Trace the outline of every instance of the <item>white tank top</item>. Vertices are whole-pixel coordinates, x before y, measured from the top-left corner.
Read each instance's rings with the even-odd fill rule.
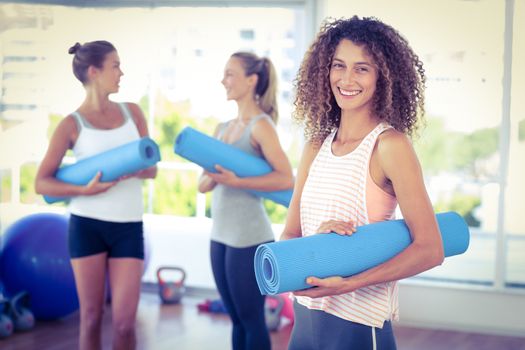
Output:
[[[312,164],[302,194],[300,205],[301,225],[303,236],[308,236],[314,234],[321,223],[328,220],[354,221],[357,226],[368,224],[370,220],[369,213],[370,205],[375,206],[375,211],[378,217],[392,216],[396,205],[397,201],[391,198],[367,204],[367,181],[373,181],[369,175],[369,162],[378,137],[383,132],[391,127],[382,123],[376,126],[374,130],[369,133],[355,150],[343,156],[335,156],[332,152],[332,142],[335,136],[336,130],[326,138],[318,154]],[[344,319],[370,326],[382,328],[385,320],[398,320],[398,288],[396,282],[388,282],[362,288],[349,293],[318,298],[296,297],[299,303],[311,309],[321,310]],[[384,196],[389,196],[385,191]]]
[[[143,210],[142,195],[142,180],[135,178],[131,178],[119,182],[106,192],[94,195],[73,197],[69,206],[69,211],[73,214],[84,217],[113,222],[135,222],[142,221]],[[96,129],[84,118],[77,112],[71,113],[77,123],[79,134],[73,149],[77,161],[100,153],[116,147],[139,139],[140,136],[133,119],[126,105],[124,103],[119,104],[124,120],[122,125],[113,129]]]

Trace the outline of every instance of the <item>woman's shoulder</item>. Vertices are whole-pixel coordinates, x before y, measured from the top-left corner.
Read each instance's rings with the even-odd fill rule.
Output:
[[[270,115],[264,112],[261,113],[254,117],[256,123],[267,123],[273,125],[271,126],[275,126],[275,123]]]
[[[389,128],[384,131],[378,136],[377,143],[377,149],[381,157],[385,159],[395,159],[400,156],[406,155],[408,151],[411,153],[414,151],[411,139],[404,133],[394,129],[395,128]]]
[[[69,114],[60,121],[55,129],[53,133],[53,138],[59,138],[57,139],[67,140],[66,142],[70,145],[72,145],[78,136],[80,130],[79,121],[72,115],[74,114]]]
[[[74,114],[77,112],[72,112],[62,119],[59,123],[57,127],[57,131],[73,133],[71,132],[77,132],[78,130],[78,124],[80,121]]]
[[[262,113],[254,117],[254,119],[252,123],[252,129],[255,131],[260,131],[265,132],[270,131],[274,132],[276,129],[276,125],[272,118],[268,114],[264,113]]]
[[[405,133],[399,131],[392,127],[386,127],[378,136],[378,142],[380,142],[385,145],[394,146],[398,145],[396,144],[410,143],[410,139],[408,137]]]
[[[124,105],[124,107],[128,109],[135,118],[141,116],[143,116],[143,113],[141,108],[137,103],[131,102],[120,102],[115,104]]]
[[[224,130],[225,130],[226,126],[234,119],[231,119],[226,121],[220,122],[217,124],[213,133],[213,136],[216,137]]]

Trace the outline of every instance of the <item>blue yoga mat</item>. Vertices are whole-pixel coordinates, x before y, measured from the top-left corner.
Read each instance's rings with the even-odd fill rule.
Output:
[[[271,166],[263,159],[249,154],[219,140],[209,136],[190,127],[186,127],[180,132],[175,141],[174,148],[174,152],[184,158],[199,165],[209,172],[216,173],[215,165],[219,165],[233,172],[240,177],[251,177],[264,175],[272,171]],[[252,190],[246,190],[253,194],[273,201],[284,206],[288,207],[294,189],[289,190],[265,192]]]
[[[411,242],[410,234],[404,220],[391,220],[367,225],[359,226],[354,234],[345,236],[334,233],[315,235],[260,245],[256,251],[254,261],[256,279],[262,295],[273,295],[285,292],[305,289],[312,287],[305,283],[307,277],[312,276],[323,278],[331,276],[340,276],[347,277],[361,272],[383,263],[396,255],[406,248]],[[448,257],[464,253],[467,249],[469,244],[469,231],[468,226],[461,216],[454,212],[447,212],[436,215],[442,238],[445,256]]]
[[[102,171],[101,182],[107,182],[116,180],[124,175],[128,175],[155,165],[160,159],[160,154],[158,146],[151,138],[145,137],[139,140],[128,143],[87,158],[81,160],[73,164],[62,167],[57,171],[55,177],[61,181],[76,185],[82,186],[87,184],[91,181],[98,171]],[[45,201],[49,204],[61,201],[68,200],[68,197],[56,197],[44,196]]]

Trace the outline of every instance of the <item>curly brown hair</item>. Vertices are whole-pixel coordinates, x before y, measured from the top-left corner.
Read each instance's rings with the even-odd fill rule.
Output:
[[[316,144],[322,143],[326,136],[339,126],[341,111],[331,90],[329,77],[332,60],[337,46],[343,38],[363,47],[373,60],[378,69],[378,78],[372,104],[372,112],[379,120],[387,122],[397,130],[412,136],[417,129],[418,113],[422,119],[424,112],[424,97],[425,77],[422,63],[410,47],[407,41],[397,30],[373,17],[361,18],[355,16],[349,19],[326,20],[321,26],[321,30],[305,55],[295,82],[296,94],[293,118],[298,122],[303,124],[306,139]]]

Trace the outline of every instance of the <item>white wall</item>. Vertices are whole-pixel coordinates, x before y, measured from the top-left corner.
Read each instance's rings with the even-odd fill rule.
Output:
[[[400,290],[400,324],[427,328],[519,336],[525,336],[525,293],[513,293],[509,291],[496,291],[491,288],[484,288],[423,284],[410,280],[401,281]]]

